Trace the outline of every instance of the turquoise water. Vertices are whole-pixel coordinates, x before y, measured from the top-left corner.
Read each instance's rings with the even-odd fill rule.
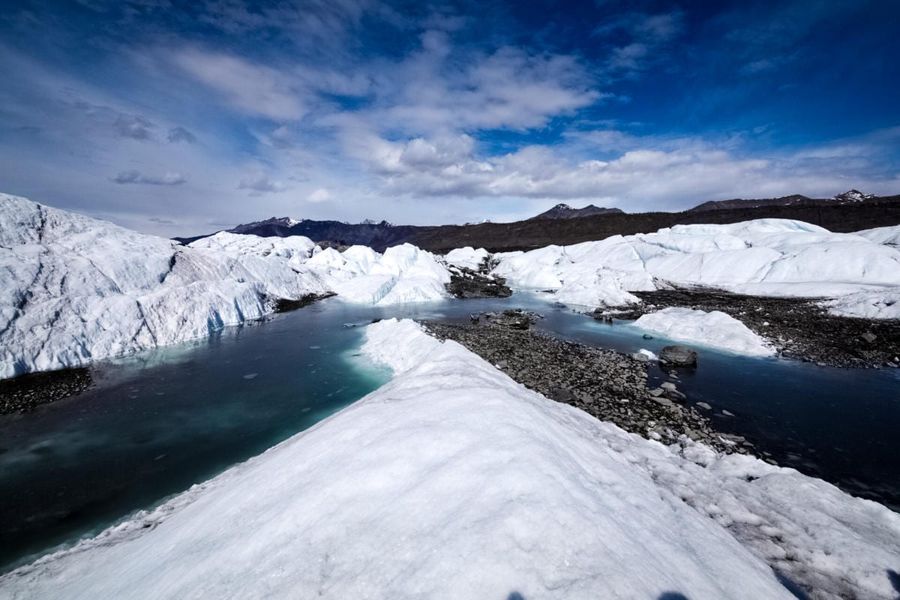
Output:
[[[131,359],[97,365],[95,387],[79,396],[42,407],[32,414],[2,417],[0,427],[0,563],[9,566],[25,556],[100,530],[140,508],[148,507],[268,448],[355,401],[387,380],[389,373],[372,368],[353,356],[362,336],[360,329],[342,327],[348,316],[339,302],[311,306],[252,326],[228,329],[206,341],[146,352]]]
[[[95,371],[96,386],[82,395],[39,408],[32,414],[0,417],[0,572],[55,547],[97,532],[140,509],[151,507],[311,426],[386,382],[389,373],[371,366],[357,354],[363,326],[376,318],[401,317],[465,321],[470,313],[516,307],[530,308],[546,315],[537,327],[559,336],[632,353],[642,347],[658,351],[668,340],[643,340],[641,331],[624,324],[607,325],[529,295],[517,294],[509,299],[460,300],[385,308],[361,307],[330,300],[250,326],[228,329],[209,340],[146,352],[125,360],[100,364]],[[715,408],[713,418],[721,429],[747,436],[780,463],[832,481],[852,493],[876,499],[897,509],[900,505],[900,454],[896,434],[900,416],[898,372],[827,369],[790,361],[743,358],[700,348],[700,366],[694,373],[681,372],[679,387],[689,395],[689,402],[705,401]],[[736,417],[722,417],[721,409],[728,409]],[[651,368],[652,379],[663,375]]]

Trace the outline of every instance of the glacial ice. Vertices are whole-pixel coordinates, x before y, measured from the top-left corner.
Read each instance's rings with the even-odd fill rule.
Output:
[[[338,292],[346,301],[384,304],[432,300],[447,296],[442,284],[449,281],[449,272],[433,255],[408,245],[388,249],[383,255],[362,247],[353,247],[342,253],[321,249],[306,237],[268,238],[222,232],[184,247],[169,240],[134,232],[110,223],[45,206],[20,197],[0,194],[0,379],[28,372],[76,366],[95,360],[209,335],[222,327],[261,318],[273,310],[275,299],[298,299],[310,293]]]
[[[498,253],[493,257],[500,262],[494,270],[513,287],[555,291],[560,302],[591,307],[617,306],[638,301],[627,292],[652,290],[669,285],[714,287],[745,294],[829,298],[865,292],[870,299],[895,296],[900,290],[900,250],[887,244],[894,234],[878,230],[856,234],[832,233],[820,227],[798,221],[778,219],[762,219],[726,225],[679,225],[652,233],[610,237],[603,240],[566,246],[549,246],[527,252]],[[891,319],[892,311],[871,310],[869,304],[838,302],[832,312],[851,315],[859,308],[859,315]]]
[[[21,197],[0,195],[0,379],[27,372],[83,365],[90,361],[208,335],[222,327],[261,318],[272,311],[276,298],[297,299],[309,293],[336,292],[344,301],[380,305],[446,299],[445,284],[451,280],[445,264],[476,266],[488,255],[484,249],[460,248],[441,258],[406,243],[380,253],[359,245],[343,251],[321,249],[306,237],[268,238],[222,232],[185,246],[69,212],[43,206]],[[500,262],[494,271],[515,287],[554,291],[558,302],[589,307],[617,306],[639,302],[631,292],[656,289],[670,284],[712,286],[742,293],[824,297],[823,305],[836,315],[900,319],[900,249],[892,245],[897,227],[841,235],[798,221],[766,219],[729,225],[681,225],[649,234],[614,236],[600,241],[493,255]]]
[[[673,340],[699,344],[738,354],[753,356],[770,356],[775,353],[774,349],[745,325],[733,317],[720,311],[708,312],[678,307],[669,307],[656,312],[644,314],[631,325],[655,333]]]
[[[530,391],[456,343],[435,341],[413,322],[390,320],[368,326],[363,353],[395,370],[392,381],[346,409],[243,464],[101,534],[0,577],[0,595],[18,598],[182,598],[186,597],[465,598],[658,598],[669,592],[698,600],[734,598],[792,598],[773,572],[813,589],[812,598],[893,598],[888,572],[900,554],[900,516],[873,502],[853,498],[828,483],[742,455],[725,456],[689,441],[668,448]]]
[[[894,246],[900,246],[900,225],[882,227],[858,231],[854,233],[876,243]]]

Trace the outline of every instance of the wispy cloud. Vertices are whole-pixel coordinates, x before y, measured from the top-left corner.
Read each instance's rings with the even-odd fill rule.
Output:
[[[171,143],[176,143],[183,142],[191,144],[196,142],[196,137],[188,130],[180,126],[178,126],[170,129],[167,135],[167,140]]]
[[[114,129],[119,136],[140,140],[148,140],[152,139],[152,130],[156,127],[150,121],[138,115],[120,115],[113,124]]]
[[[273,68],[251,62],[235,56],[192,48],[187,48],[171,54],[170,60],[188,75],[217,92],[232,107],[247,114],[288,121],[300,119],[307,111],[304,101],[304,91],[298,88],[292,78]]]
[[[244,190],[248,190],[252,193],[260,194],[280,192],[285,190],[287,186],[282,182],[271,178],[265,174],[260,173],[243,179],[239,182],[238,189]]]
[[[633,75],[665,60],[667,56],[664,50],[668,44],[680,36],[684,30],[684,14],[677,10],[672,12],[653,14],[638,12],[628,12],[618,16],[596,27],[593,32],[594,37],[600,39],[611,37],[615,39],[624,38],[624,42],[612,47],[605,65],[607,75],[623,74]]]
[[[173,172],[169,172],[162,175],[146,175],[136,170],[130,170],[121,172],[111,179],[114,183],[121,184],[137,184],[169,186],[181,185],[187,181],[186,177],[179,173]]]

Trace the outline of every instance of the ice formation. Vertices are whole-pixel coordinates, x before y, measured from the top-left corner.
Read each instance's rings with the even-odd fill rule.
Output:
[[[452,250],[444,256],[444,260],[449,264],[455,266],[468,268],[477,271],[489,254],[484,248],[475,249],[471,247],[464,247]]]
[[[734,317],[719,311],[708,312],[678,307],[669,307],[653,313],[644,314],[634,322],[633,326],[653,332],[673,340],[699,344],[738,354],[753,356],[772,356],[776,351],[759,336]]]
[[[320,249],[306,237],[268,238],[222,232],[185,246],[158,237],[140,234],[113,224],[34,203],[24,198],[0,194],[0,378],[36,371],[83,365],[89,361],[204,336],[223,327],[261,318],[272,310],[276,299],[298,299],[310,293],[336,292],[348,301],[383,304],[439,299],[446,296],[443,284],[449,281],[448,271],[433,255],[408,245],[388,249],[383,255],[361,247],[353,247],[342,253]]]
[[[616,306],[638,301],[628,292],[652,290],[668,284],[714,287],[739,293],[772,296],[836,297],[854,293],[895,294],[900,290],[900,250],[887,244],[891,236],[879,230],[857,234],[832,233],[820,227],[797,221],[777,219],[762,219],[727,225],[679,225],[653,233],[611,237],[603,240],[566,246],[549,246],[527,252],[500,253],[493,256],[500,262],[494,271],[514,287],[555,291],[560,302],[590,306]],[[851,314],[855,305],[848,305],[842,310]]]

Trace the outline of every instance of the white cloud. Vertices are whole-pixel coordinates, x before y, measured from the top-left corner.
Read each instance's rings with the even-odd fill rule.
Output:
[[[591,76],[575,57],[563,55],[533,54],[519,48],[505,47],[491,53],[465,57],[452,56],[452,48],[443,33],[430,32],[422,37],[422,50],[375,78],[376,101],[369,120],[373,123],[394,127],[411,133],[428,134],[443,130],[466,131],[481,129],[508,128],[522,130],[543,126],[553,117],[570,114],[597,101],[604,95],[593,89]]]
[[[848,169],[836,170],[832,161],[810,162],[813,156],[831,157],[832,153],[822,149],[766,158],[742,156],[699,140],[679,138],[668,140],[645,139],[609,129],[600,136],[601,143],[623,147],[612,160],[570,159],[571,147],[528,146],[502,156],[478,157],[470,137],[432,139],[418,138],[402,143],[372,138],[360,146],[360,153],[373,173],[378,174],[385,193],[412,197],[525,198],[563,200],[588,199],[633,209],[657,207],[682,208],[702,200],[738,197],[768,197],[799,193],[828,197],[846,187],[863,186]],[[845,157],[845,151],[838,151],[835,156]]]
[[[307,200],[313,203],[319,203],[328,201],[332,196],[328,189],[322,188],[317,188],[308,195]]]

